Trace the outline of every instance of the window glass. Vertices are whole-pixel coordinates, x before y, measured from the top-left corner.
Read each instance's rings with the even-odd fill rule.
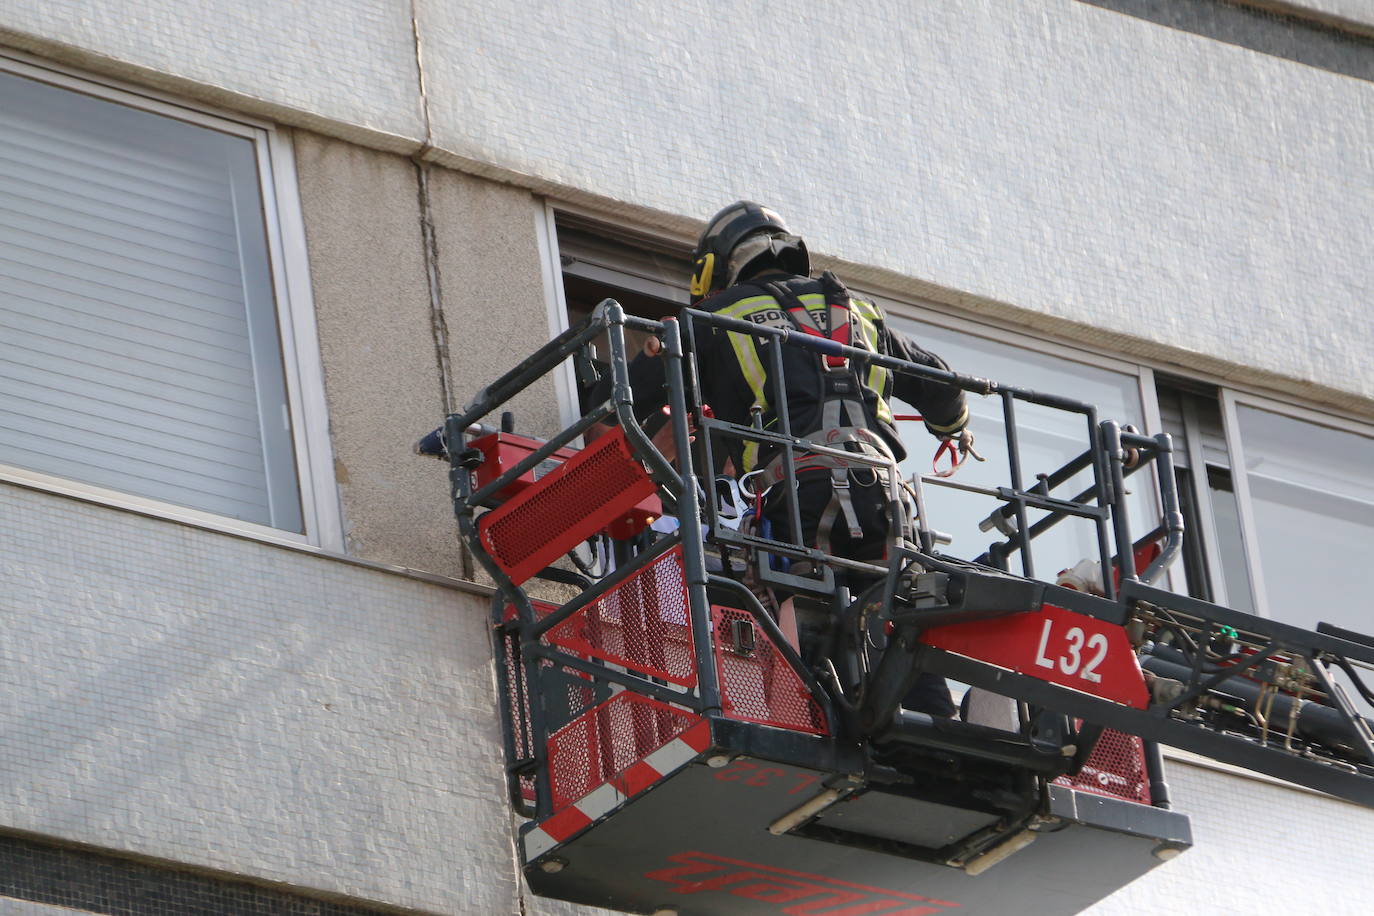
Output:
[[[891,326],[912,336],[917,343],[941,356],[956,371],[1023,388],[1057,394],[1097,405],[1099,420],[1112,419],[1144,429],[1137,377],[895,316],[889,318]],[[1051,473],[1088,447],[1088,424],[1083,415],[1017,402],[1016,409],[1023,486],[1030,487],[1038,473]],[[976,558],[998,537],[979,530],[979,523],[1003,503],[991,497],[928,484],[924,492],[930,526],[953,537],[952,544],[940,549],[959,557]],[[1009,486],[1011,479],[1001,398],[970,395],[971,425],[986,463],[967,461],[953,480],[986,487]],[[1086,521],[1069,518],[1033,541],[1034,575],[1052,580],[1059,571],[1086,559],[1096,560],[1099,556],[1094,526]],[[1159,524],[1151,491],[1153,478],[1143,475],[1131,478],[1129,509],[1136,538]],[[902,424],[909,455],[903,466],[904,474],[929,473],[936,443],[919,423]],[[1068,499],[1092,486],[1091,472],[1083,472],[1053,493]],[[1012,571],[1021,571],[1019,556],[1013,555],[1008,565]],[[1031,512],[1031,524],[1044,513]]]
[[[1270,616],[1311,629],[1321,620],[1365,634],[1374,633],[1374,623],[1367,598],[1370,558],[1374,538],[1374,439],[1292,418],[1239,403],[1236,410],[1263,583]]]
[[[1227,605],[1254,614],[1255,604],[1245,558],[1239,506],[1233,489],[1230,471],[1209,466],[1207,472],[1221,572],[1226,586]]]
[[[303,527],[254,140],[0,72],[0,463],[300,533]]]

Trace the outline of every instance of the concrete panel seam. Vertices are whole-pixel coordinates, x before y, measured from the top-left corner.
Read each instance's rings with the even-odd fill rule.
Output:
[[[423,146],[420,152],[432,145],[433,135],[430,101],[427,92],[427,83],[419,21],[416,4],[416,0],[410,0],[410,21],[413,40],[416,69],[417,85],[425,134]]]
[[[445,415],[455,411],[455,402],[450,382],[451,368],[448,332],[443,305],[442,280],[439,262],[438,242],[435,231],[432,199],[429,187],[429,165],[417,159],[415,164],[420,221],[430,301],[431,321]]]

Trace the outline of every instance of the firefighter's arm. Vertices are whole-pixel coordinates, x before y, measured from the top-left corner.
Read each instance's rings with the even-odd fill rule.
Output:
[[[969,412],[964,392],[955,386],[900,373],[895,375],[893,391],[896,396],[919,410],[927,429],[932,435],[942,439],[957,439],[965,430],[969,421]],[[885,348],[889,355],[917,364],[951,372],[947,363],[937,355],[921,347],[905,334],[885,328]]]
[[[666,403],[665,384],[666,377],[663,363],[659,356],[662,345],[658,338],[651,335],[646,340],[641,351],[628,363],[628,372],[631,389],[634,415],[642,425]],[[588,404],[601,404],[612,396],[612,376],[608,371],[592,389]],[[604,422],[589,429],[585,437],[589,443],[612,428],[612,423]]]
[[[957,387],[929,380],[898,374],[894,384],[894,393],[900,398],[918,409],[929,432],[943,442],[952,443],[959,453],[955,468],[970,456],[979,461],[985,460],[974,448],[974,434],[968,427],[970,416],[965,393]],[[905,334],[885,328],[885,347],[889,354],[920,365],[951,371],[947,363],[939,356],[921,347]]]

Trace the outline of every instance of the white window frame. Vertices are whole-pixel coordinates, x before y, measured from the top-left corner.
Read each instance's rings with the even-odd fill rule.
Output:
[[[1184,399],[1182,406],[1185,429],[1189,430],[1188,443],[1188,463],[1192,474],[1193,494],[1196,504],[1196,521],[1202,528],[1201,532],[1203,553],[1207,564],[1208,585],[1214,603],[1230,607],[1230,602],[1208,476],[1206,455],[1194,402]],[[1177,562],[1172,570],[1178,574],[1176,591],[1183,592],[1186,584]],[[1247,577],[1253,579],[1248,565],[1248,551],[1244,551],[1247,557]],[[1231,461],[1231,445],[1228,440],[1227,460]],[[1223,418],[1223,433],[1231,425]],[[1240,494],[1235,492],[1238,507],[1241,501]],[[1233,490],[1237,485],[1232,471]],[[1247,535],[1242,529],[1243,546]]]
[[[552,202],[536,200],[533,214],[544,288],[550,340],[569,329],[567,305],[562,279],[561,255],[559,250],[555,220],[556,210]],[[576,384],[573,366],[567,361],[556,370],[555,385],[560,421],[565,428],[577,421],[578,407],[575,396]]]
[[[1263,572],[1257,529],[1251,500],[1247,468],[1238,420],[1238,406],[1245,406],[1263,410],[1305,422],[1374,439],[1374,425],[1299,406],[1248,392],[1224,387],[1219,391],[1233,484],[1238,504],[1245,560],[1258,615],[1274,619],[1273,609],[1269,605]]]
[[[1039,336],[1028,329],[1013,328],[943,311],[902,298],[880,288],[852,286],[854,295],[876,302],[886,314],[932,325],[967,336],[974,337],[1135,378],[1137,396],[1145,433],[1153,435],[1163,429],[1157,399],[1154,393],[1154,369],[1148,366]],[[1150,497],[1155,515],[1147,528],[1139,518],[1131,518],[1132,535],[1138,538],[1147,533],[1162,517],[1162,503],[1158,485],[1157,465],[1153,463],[1145,472],[1149,474]],[[1166,572],[1170,588],[1183,588],[1183,577],[1176,562]],[[956,370],[969,375],[981,375],[977,367],[958,366]],[[1122,418],[1099,416],[1099,421]]]
[[[0,71],[246,139],[253,143],[257,162],[287,394],[287,401],[305,533],[296,533],[6,465],[0,465],[0,481],[226,533],[293,546],[309,546],[340,554],[345,550],[327,419],[322,367],[292,141],[269,122],[202,105],[192,105],[168,95],[115,80],[94,77],[17,51],[0,52]]]

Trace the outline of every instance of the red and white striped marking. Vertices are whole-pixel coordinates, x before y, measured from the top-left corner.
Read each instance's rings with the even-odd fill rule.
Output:
[[[708,721],[700,720],[675,738],[630,766],[577,801],[555,813],[524,835],[525,862],[531,862],[548,850],[565,841],[661,779],[684,766],[703,752],[710,744],[710,730]]]

